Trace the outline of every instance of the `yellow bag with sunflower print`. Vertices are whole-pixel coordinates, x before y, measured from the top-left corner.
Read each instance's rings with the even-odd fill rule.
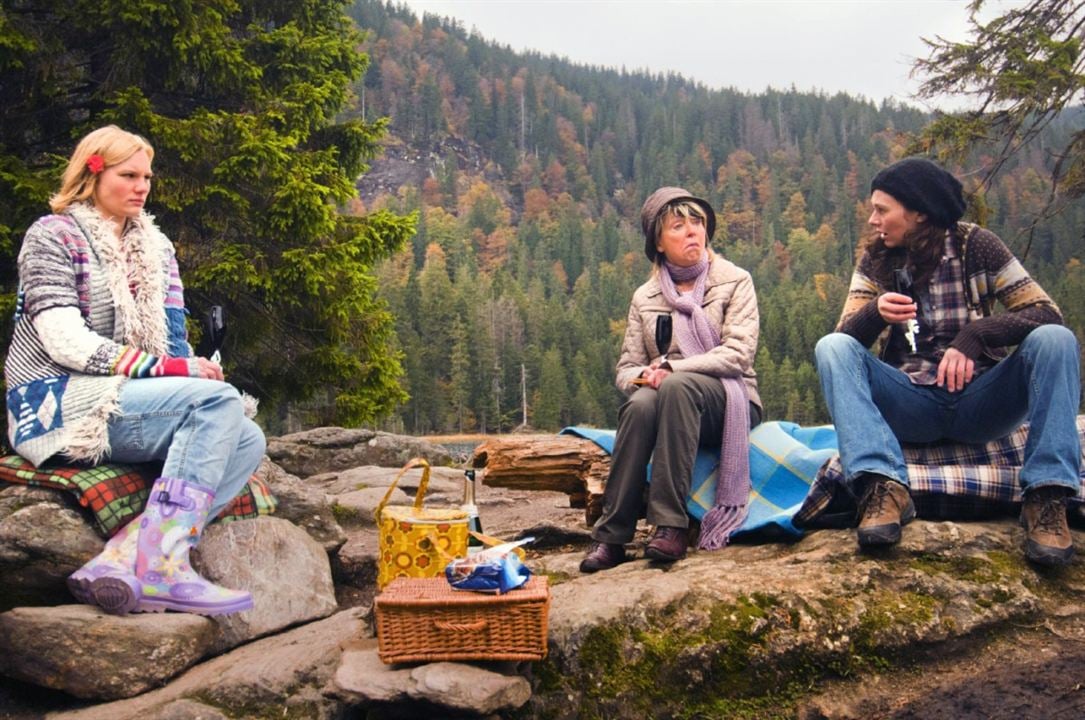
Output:
[[[441,574],[448,562],[455,557],[466,557],[469,519],[467,513],[457,508],[431,509],[423,508],[423,499],[428,487],[430,472],[429,462],[421,458],[414,458],[406,463],[389,487],[386,494],[374,512],[379,535],[378,588],[382,589],[395,577],[435,577]],[[407,471],[416,467],[422,467],[422,475],[413,506],[387,506],[388,501],[397,484]]]

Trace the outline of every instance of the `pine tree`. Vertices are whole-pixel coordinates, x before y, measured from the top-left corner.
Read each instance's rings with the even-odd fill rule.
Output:
[[[445,410],[450,404],[448,395],[449,363],[449,351],[453,346],[452,329],[455,316],[453,302],[453,288],[448,272],[445,254],[437,244],[431,244],[427,250],[426,263],[418,278],[420,297],[418,311],[418,334],[423,340],[420,350],[421,365],[420,374],[411,384],[411,393],[419,408],[422,425],[415,428],[419,432],[432,432],[444,429]]]
[[[471,395],[471,374],[472,366],[470,340],[466,324],[457,316],[453,320],[450,332],[452,343],[449,358],[450,365],[449,374],[449,397],[454,425],[457,432],[462,433],[467,429],[473,429],[469,403]]]
[[[0,294],[14,291],[13,257],[21,232],[46,209],[46,201],[77,138],[102,124],[113,123],[146,136],[155,147],[155,187],[148,206],[175,244],[193,310],[215,303],[225,305],[229,324],[225,354],[228,376],[265,400],[265,409],[320,393],[332,403],[316,420],[355,424],[381,416],[403,400],[400,357],[392,348],[392,318],[376,297],[372,265],[402,247],[412,231],[413,219],[382,211],[359,217],[339,210],[357,196],[354,183],[376,151],[385,123],[338,119],[351,102],[350,86],[365,70],[368,58],[355,49],[362,38],[343,14],[343,0],[280,1],[217,0],[195,3],[165,3],[140,0],[4,1],[0,13],[0,209]]]
[[[921,98],[937,98],[943,95],[969,96],[975,100],[971,110],[941,115],[921,132],[912,150],[936,149],[944,157],[963,159],[978,146],[993,150],[983,166],[984,184],[990,184],[1001,169],[1042,133],[1065,111],[1079,104],[1085,84],[1085,66],[1081,30],[1085,17],[1085,3],[1062,0],[1034,0],[1007,9],[1000,15],[985,23],[979,18],[985,0],[973,0],[969,5],[970,42],[953,42],[940,38],[925,41],[930,49],[929,55],[916,61],[913,72],[924,79],[918,93]],[[1073,198],[1085,196],[1085,130],[1078,128],[1054,152],[1056,159],[1051,175],[1053,189]]]
[[[534,395],[533,410],[531,421],[535,428],[553,431],[559,429],[564,422],[568,400],[570,380],[563,365],[560,351],[552,346],[543,353],[537,391]]]

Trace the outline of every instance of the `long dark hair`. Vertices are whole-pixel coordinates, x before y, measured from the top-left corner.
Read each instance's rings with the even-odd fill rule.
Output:
[[[893,289],[893,271],[900,268],[907,268],[911,274],[915,285],[927,282],[938,266],[944,251],[946,230],[929,222],[922,222],[913,232],[906,235],[903,244],[895,248],[886,247],[884,240],[879,234],[875,236],[868,248],[874,279],[882,288]]]

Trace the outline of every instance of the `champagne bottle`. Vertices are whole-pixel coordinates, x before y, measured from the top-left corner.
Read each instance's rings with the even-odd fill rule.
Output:
[[[461,509],[468,514],[468,527],[469,531],[481,533],[482,529],[475,497],[476,485],[475,469],[466,469],[464,473],[464,489]],[[483,543],[472,535],[468,535],[468,551],[482,550]]]

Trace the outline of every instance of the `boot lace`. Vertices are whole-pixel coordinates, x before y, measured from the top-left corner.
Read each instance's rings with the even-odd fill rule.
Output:
[[[679,537],[680,533],[682,532],[679,528],[665,527],[659,527],[656,532],[656,537],[661,540],[671,541]]]
[[[1063,529],[1063,520],[1065,516],[1065,504],[1063,498],[1055,497],[1049,497],[1039,502],[1040,508],[1036,523],[1037,530],[1061,536]]]
[[[864,503],[862,517],[881,514],[890,495],[890,488],[888,482],[876,482],[867,494]]]

